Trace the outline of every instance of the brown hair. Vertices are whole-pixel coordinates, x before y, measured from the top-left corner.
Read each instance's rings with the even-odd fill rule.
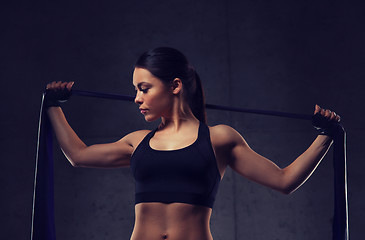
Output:
[[[181,79],[183,86],[183,94],[185,101],[187,101],[195,117],[200,121],[206,123],[206,119],[205,100],[202,86],[200,78],[193,66],[188,61],[186,57],[179,51],[173,48],[165,47],[160,47],[145,52],[140,56],[135,65],[135,67],[146,69],[166,84],[171,84],[174,79],[177,78]]]

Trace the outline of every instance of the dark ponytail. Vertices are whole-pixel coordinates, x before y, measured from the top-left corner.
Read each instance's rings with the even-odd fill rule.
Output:
[[[170,85],[175,78],[180,78],[183,84],[183,94],[185,101],[187,101],[195,117],[200,121],[207,124],[206,118],[205,101],[202,85],[200,78],[193,67],[189,63],[186,57],[179,51],[173,48],[164,47],[160,47],[148,51],[142,54],[136,62],[135,67],[143,68],[149,71],[167,85]]]
[[[206,115],[205,102],[205,98],[201,81],[199,76],[195,70],[196,69],[193,69],[194,73],[195,83],[195,90],[192,95],[191,97],[192,101],[190,102],[189,100],[189,105],[195,117],[201,121],[205,123],[207,123]]]

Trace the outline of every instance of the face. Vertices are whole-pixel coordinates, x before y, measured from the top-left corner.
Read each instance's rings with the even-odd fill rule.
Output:
[[[162,81],[151,74],[148,70],[141,68],[135,68],[133,76],[133,85],[135,86],[136,92],[135,103],[137,103],[141,112],[144,116],[146,121],[153,121],[158,119],[164,116],[168,116],[171,111],[172,100],[173,94],[171,88],[167,87]]]

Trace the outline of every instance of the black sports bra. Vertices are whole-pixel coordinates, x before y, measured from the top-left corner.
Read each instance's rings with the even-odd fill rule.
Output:
[[[175,202],[206,206],[212,208],[218,188],[221,177],[218,169],[216,160],[211,143],[209,129],[204,123],[200,123],[198,133],[198,137],[194,143],[184,148],[175,150],[156,150],[151,148],[149,144],[150,140],[154,135],[157,129],[150,131],[138,146],[131,157],[131,167],[135,182],[135,204],[146,202],[152,202],[171,203]]]

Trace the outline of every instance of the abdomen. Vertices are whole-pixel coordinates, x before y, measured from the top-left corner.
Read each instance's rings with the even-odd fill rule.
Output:
[[[161,240],[165,239],[170,240],[212,240],[212,238],[209,227],[209,222],[211,214],[211,208],[200,206],[181,203],[173,203],[169,204],[159,203],[140,203],[135,206],[135,224],[131,239],[132,240]]]

